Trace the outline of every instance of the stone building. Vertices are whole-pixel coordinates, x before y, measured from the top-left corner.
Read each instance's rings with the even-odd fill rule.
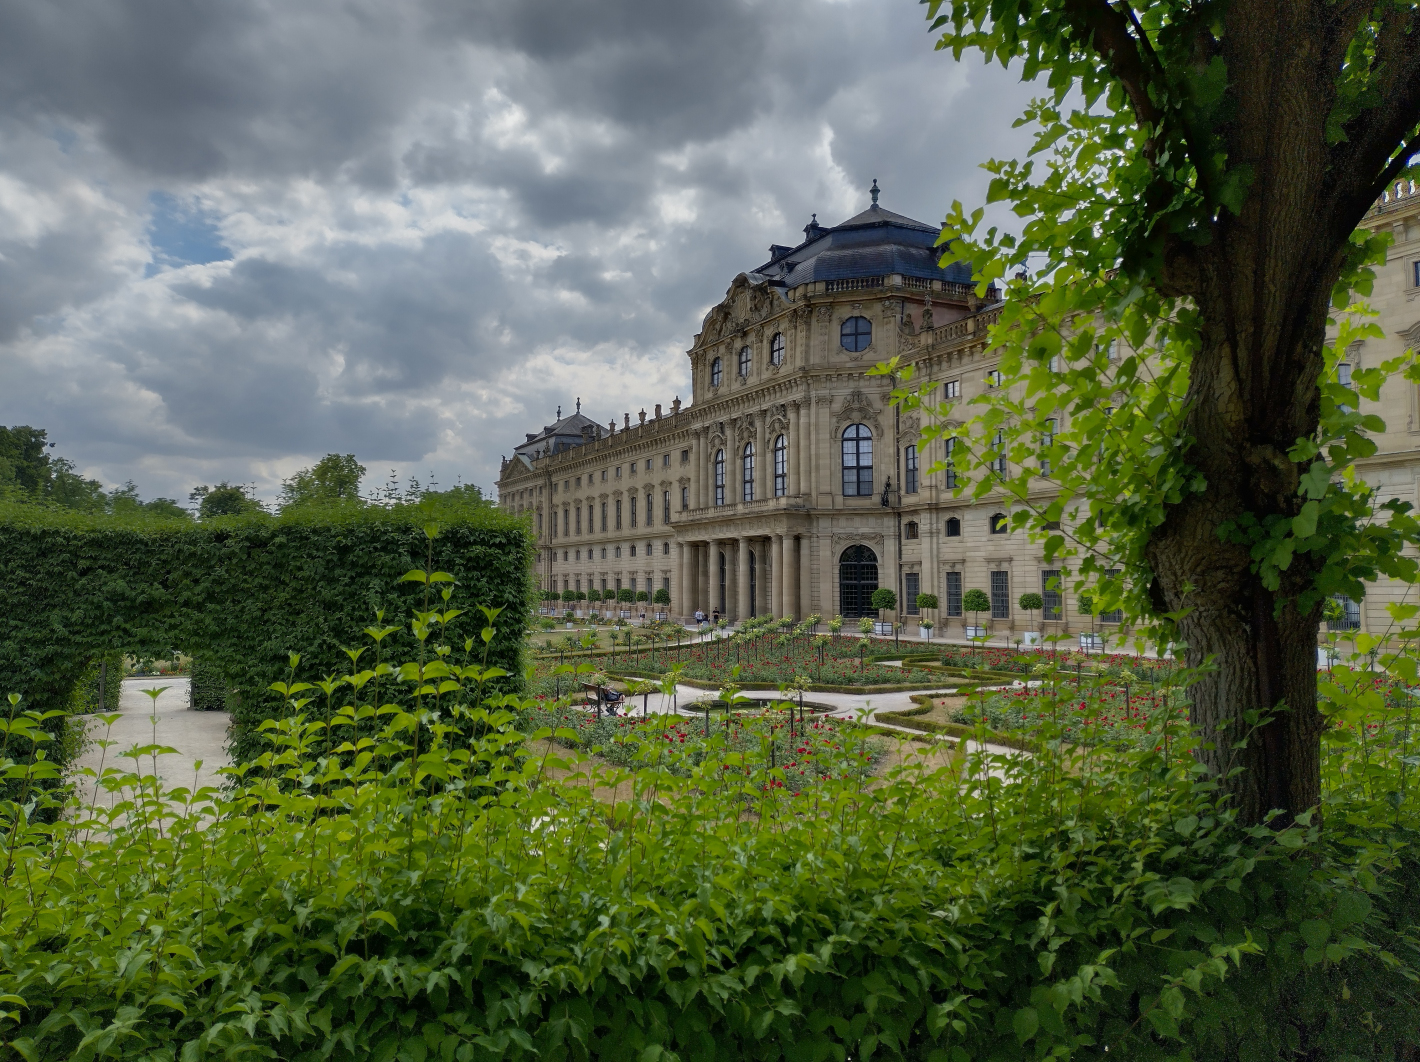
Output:
[[[545,589],[669,590],[672,616],[717,611],[732,619],[758,615],[869,615],[872,590],[892,586],[905,606],[900,617],[912,628],[918,592],[938,595],[937,636],[960,637],[977,621],[995,636],[1034,629],[1049,634],[1112,629],[1120,617],[1082,618],[1072,594],[1057,592],[1058,564],[1047,568],[1040,545],[1008,527],[1005,503],[953,498],[950,471],[926,472],[944,454],[921,447],[917,415],[902,416],[890,406],[891,381],[864,371],[896,355],[916,366],[915,382],[937,388],[935,398],[965,401],[997,383],[995,357],[986,353],[987,331],[1001,308],[994,287],[979,301],[965,266],[938,267],[937,229],[879,207],[875,182],[870,208],[834,227],[810,223],[797,246],[772,245],[766,262],[735,277],[721,302],[708,313],[689,350],[693,400],[599,424],[579,413],[530,435],[501,466],[499,504],[530,516],[540,544],[537,579]],[[1420,335],[1420,246],[1420,197],[1405,189],[1379,204],[1366,223],[1392,226],[1397,239],[1374,296],[1388,337],[1354,353],[1354,364],[1392,356]],[[1416,500],[1417,387],[1396,378],[1383,389],[1378,409],[1390,428],[1364,474],[1392,495]],[[963,615],[962,596],[972,587],[987,592],[990,615]],[[1385,620],[1373,605],[1351,608],[1350,620],[1366,629]],[[1021,615],[1016,602],[1028,590],[1046,599],[1044,614]]]

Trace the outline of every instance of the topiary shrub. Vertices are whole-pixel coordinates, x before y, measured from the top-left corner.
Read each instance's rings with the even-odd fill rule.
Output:
[[[0,669],[28,708],[67,711],[77,686],[98,654],[118,650],[142,658],[167,658],[174,647],[201,657],[224,674],[234,695],[234,757],[241,763],[263,748],[254,731],[280,707],[268,687],[287,678],[291,652],[322,676],[349,673],[353,666],[344,652],[353,632],[403,614],[413,601],[434,609],[444,583],[399,582],[410,569],[433,567],[455,580],[463,600],[525,615],[530,597],[531,538],[524,522],[491,506],[440,501],[437,497],[418,504],[383,507],[301,507],[276,517],[258,513],[195,522],[136,514],[100,517],[0,502]],[[491,659],[509,675],[500,681],[508,690],[522,688],[520,621],[501,626]],[[407,626],[398,626],[378,651],[415,641]],[[412,696],[410,687],[390,683],[385,689],[397,704]],[[474,624],[471,614],[452,621],[451,633]]]
[[[668,606],[671,602],[670,592],[663,587],[656,590],[653,596],[653,603],[659,605]]]

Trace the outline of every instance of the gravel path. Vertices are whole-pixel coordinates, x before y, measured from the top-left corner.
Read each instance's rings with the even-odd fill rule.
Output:
[[[88,729],[90,745],[76,763],[79,768],[117,767],[127,772],[135,769],[133,760],[122,755],[133,747],[154,744],[156,715],[156,743],[179,751],[157,756],[156,771],[169,788],[199,786],[216,786],[223,780],[217,771],[230,763],[226,748],[229,717],[225,712],[192,711],[188,707],[189,679],[179,676],[123,679],[119,718],[109,730],[99,718],[91,718]],[[86,805],[92,799],[93,783],[89,778],[77,777],[77,787]],[[153,757],[144,754],[136,770],[145,775],[154,771]],[[168,686],[155,703],[142,690]],[[106,751],[96,743],[105,737],[113,743]],[[101,792],[100,800],[112,804],[116,798]],[[194,763],[200,760],[203,766],[194,774]]]

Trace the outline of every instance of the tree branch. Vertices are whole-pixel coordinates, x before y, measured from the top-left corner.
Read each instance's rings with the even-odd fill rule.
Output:
[[[1067,0],[1066,11],[1070,21],[1086,34],[1086,41],[1106,62],[1112,75],[1119,81],[1128,95],[1137,120],[1156,132],[1162,123],[1163,113],[1150,97],[1148,90],[1154,78],[1146,68],[1141,55],[1139,42],[1131,32],[1131,21],[1106,0]]]

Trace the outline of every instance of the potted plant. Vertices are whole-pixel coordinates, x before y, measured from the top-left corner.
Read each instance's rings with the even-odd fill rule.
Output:
[[[836,639],[838,638],[844,623],[842,615],[835,615],[829,622],[828,626],[832,636]]]
[[[891,588],[880,587],[873,592],[871,599],[871,604],[879,613],[879,621],[873,626],[874,633],[890,636],[893,632],[893,623],[889,621],[883,621],[880,614],[884,611],[895,611],[897,603],[895,592]]]
[[[564,619],[568,627],[572,627],[572,622],[574,618],[574,613],[572,607],[576,600],[576,591],[568,589],[562,592],[560,596],[564,606]]]
[[[587,590],[587,598],[589,605],[589,613],[594,617],[599,618],[600,610],[599,604],[602,599],[601,592],[594,588]]]
[[[588,593],[584,591],[576,591],[577,611],[578,618],[585,617],[587,611],[584,604],[588,599]]]
[[[921,613],[935,612],[938,607],[938,600],[936,595],[928,593],[919,593],[916,598],[916,605]],[[936,625],[931,615],[924,615],[919,622],[919,628],[923,632],[921,636],[930,641],[932,631]]]
[[[658,620],[664,620],[668,618],[668,607],[671,603],[670,592],[663,587],[656,590],[652,598],[654,604],[661,607],[656,610],[655,617]]]
[[[963,610],[973,615],[973,624],[967,627],[966,635],[969,640],[984,639],[987,635],[986,628],[980,624],[977,618],[981,612],[990,610],[991,604],[988,595],[980,589],[973,588],[967,590],[963,596],[962,604]]]
[[[1034,612],[1043,609],[1044,601],[1040,594],[1033,592],[1026,592],[1019,597],[1018,604],[1021,609],[1027,611],[1030,617],[1030,627],[1034,628]],[[1040,645],[1040,632],[1036,630],[1029,630],[1025,632],[1024,641],[1025,645]]]
[[[1090,633],[1080,633],[1080,648],[1085,651],[1094,650],[1103,651],[1102,639],[1096,632],[1096,626],[1097,618],[1095,610],[1096,598],[1094,591],[1086,589],[1081,591],[1078,596],[1078,604],[1081,611],[1090,615]]]
[[[617,601],[623,606],[629,606],[635,601],[635,595],[633,591],[628,588],[623,587],[616,593]],[[620,618],[628,620],[631,616],[631,609],[628,607],[622,607],[619,611]]]

